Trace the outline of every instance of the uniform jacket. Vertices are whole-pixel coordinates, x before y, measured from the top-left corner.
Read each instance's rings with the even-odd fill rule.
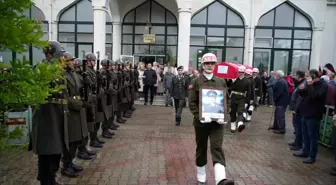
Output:
[[[289,101],[287,100],[289,99],[288,86],[286,80],[282,77],[283,78],[279,78],[276,82],[273,89],[274,95],[274,97],[273,98],[276,106],[287,106]]]
[[[255,92],[257,97],[261,97],[263,90],[263,84],[262,80],[258,74],[257,76],[253,78],[254,80],[255,88]]]
[[[215,76],[211,77],[213,78],[209,80],[202,74],[200,74],[200,76],[192,80],[188,88],[188,92],[189,108],[194,117],[193,125],[197,126],[201,126],[200,118],[200,114],[199,98],[200,88],[205,88],[207,87],[220,89],[221,88],[223,89],[227,87],[225,82],[224,79],[219,78]]]
[[[187,78],[183,76],[179,78],[179,76],[175,76],[174,78],[173,76],[172,83],[171,96],[175,99],[185,99],[188,95],[188,82]]]
[[[130,80],[129,84],[130,82],[129,90],[130,98],[130,102],[133,102],[135,99],[136,98],[135,89],[137,89],[135,85],[136,85],[135,80],[136,80],[135,77],[134,70],[132,69],[130,70],[129,71]]]
[[[69,149],[68,140],[68,126],[67,122],[68,114],[68,108],[67,104],[60,104],[52,103],[50,100],[48,103],[40,105],[36,110],[32,121],[31,146],[34,153],[40,155],[47,155],[62,154],[65,147]],[[67,99],[67,94],[65,90],[59,94],[55,94],[51,95],[50,99],[54,98],[58,100],[61,99]],[[61,84],[65,84],[64,80],[58,82]]]
[[[131,96],[130,91],[131,83],[130,74],[128,70],[124,70],[126,71],[123,71],[124,81],[124,103],[127,103],[131,101]]]
[[[92,82],[89,76],[86,76],[86,79],[84,80],[82,74],[77,73],[79,77],[81,85],[84,87],[84,82],[84,81],[89,84],[88,93],[88,99],[91,104],[92,107],[88,108],[86,108],[85,107],[88,132],[94,132],[95,116],[95,110],[96,104],[95,95],[93,95],[91,87]],[[84,98],[84,88],[83,89],[82,95]]]
[[[77,99],[78,95],[80,97],[83,86],[80,83],[80,79],[78,74],[72,71],[68,70],[66,73],[67,88],[68,96],[68,105],[69,109],[68,120],[68,126],[69,142],[82,141],[86,136],[87,138],[88,134],[86,116],[85,108],[83,106],[83,102],[81,98]]]
[[[252,77],[248,77],[247,80],[249,81],[250,87],[250,94],[246,100],[247,100],[246,103],[250,104],[252,100],[253,103],[251,104],[255,104],[256,102],[256,93],[255,82],[253,78]]]
[[[232,82],[230,86],[231,92],[233,91],[243,93],[246,95],[244,96],[239,95],[232,93],[231,96],[231,100],[234,101],[244,101],[244,103],[248,100],[249,100],[252,95],[251,92],[251,86],[248,79],[248,78],[243,77],[245,78],[241,78],[243,79],[238,78],[233,82]]]

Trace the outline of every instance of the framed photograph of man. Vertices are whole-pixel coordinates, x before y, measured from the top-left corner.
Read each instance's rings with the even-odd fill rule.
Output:
[[[204,120],[204,118],[209,118],[215,121],[219,119],[225,119],[226,111],[227,113],[226,96],[226,89],[219,89],[205,88],[201,88],[200,91],[200,98],[199,96],[200,104],[199,102],[200,108],[200,120]]]

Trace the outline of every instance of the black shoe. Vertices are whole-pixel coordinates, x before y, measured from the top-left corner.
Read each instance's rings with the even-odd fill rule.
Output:
[[[245,128],[245,127],[244,123],[243,125],[238,126],[238,132],[242,132]]]
[[[287,144],[291,147],[296,147],[296,146],[295,142],[291,143],[289,143]]]
[[[113,125],[112,125],[108,128],[112,130],[117,130],[119,128]]]
[[[65,169],[64,168],[61,170],[61,174],[68,177],[72,178],[77,177],[80,175],[76,172],[75,171],[73,168],[69,167]]]
[[[91,147],[100,148],[104,147],[103,146],[102,144],[95,140],[96,141],[91,141],[90,144]]]
[[[102,135],[102,137],[109,139],[112,139],[112,135],[111,135],[107,132],[103,132]]]
[[[97,136],[96,140],[98,143],[103,144],[106,142],[104,140],[100,140]]]
[[[112,122],[112,126],[117,127],[115,128],[119,128],[121,126],[119,124],[113,123]]]
[[[221,181],[217,184],[220,185],[234,185],[234,181],[233,180],[229,180],[225,179]]]
[[[147,105],[147,102],[145,102],[144,105]]]
[[[91,160],[92,158],[88,153],[84,152],[78,152],[77,155],[78,158],[84,160]]]
[[[118,118],[117,121],[119,123],[125,123],[127,121],[121,118]]]
[[[176,122],[176,126],[179,126],[180,124],[180,122]]]
[[[85,151],[88,155],[92,156],[96,155],[96,152],[91,150],[86,149],[86,151]]]
[[[73,163],[72,162],[71,167],[75,172],[80,172],[84,171],[84,168]]]
[[[200,182],[198,181],[197,185],[206,185],[206,182]]]
[[[123,115],[123,117],[127,118],[131,118],[132,115],[128,114],[124,114],[126,115]]]
[[[132,106],[131,109],[133,111],[137,110],[136,109],[136,108]]]
[[[285,134],[287,132],[280,130],[274,130],[273,133],[278,134]]]
[[[302,148],[294,146],[290,146],[290,150],[297,151],[297,150],[301,150]]]
[[[306,158],[309,156],[304,154],[301,152],[302,151],[293,153],[293,156],[302,158]]]

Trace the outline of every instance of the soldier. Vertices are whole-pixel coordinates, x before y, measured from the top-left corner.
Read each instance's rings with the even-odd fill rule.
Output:
[[[192,80],[188,88],[189,90],[189,106],[190,110],[194,117],[194,121],[193,122],[195,130],[197,148],[196,146],[196,155],[197,175],[198,185],[205,184],[206,178],[206,173],[205,166],[207,163],[207,148],[208,138],[210,138],[210,148],[214,167],[215,175],[215,179],[216,185],[234,185],[234,182],[231,180],[227,180],[226,176],[225,161],[224,152],[222,148],[224,123],[224,119],[220,119],[216,121],[212,121],[211,118],[203,118],[205,119],[199,117],[199,98],[200,88],[208,87],[221,89],[222,88],[226,88],[226,84],[224,80],[216,77],[213,73],[215,66],[217,62],[217,58],[213,53],[208,53],[203,56],[201,61],[204,72],[198,77]]]
[[[118,129],[120,125],[114,123],[114,121],[117,111],[119,107],[118,106],[118,72],[116,62],[111,61],[111,65],[110,74],[111,78],[110,83],[111,81],[111,87],[110,91],[111,91],[113,107],[113,113],[111,119],[112,120],[110,128],[112,130],[117,130],[117,127]]]
[[[98,90],[98,86],[100,86],[102,80],[102,76],[100,75],[97,76],[96,71],[95,73],[94,67],[96,64],[96,60],[97,60],[96,56],[92,53],[87,53],[85,56],[85,61],[83,61],[87,63],[87,71],[91,84],[90,83],[90,88],[92,91],[95,101],[96,99],[95,110],[95,118],[94,131],[90,133],[90,146],[97,148],[102,148],[102,144],[106,143],[105,142],[97,137],[97,133],[99,129],[100,125],[100,123],[104,121],[104,115],[102,103],[101,98],[102,98],[102,94],[101,90],[97,96]]]
[[[130,73],[131,75],[131,70],[130,68],[132,64],[131,61],[129,61],[125,63],[124,68],[123,74],[124,80],[124,98],[123,113],[123,117],[127,118],[131,118],[132,114],[131,105],[132,99],[132,95],[131,91],[134,90],[130,87],[132,87],[132,83]]]
[[[56,181],[56,173],[58,170],[60,161],[64,148],[68,148],[68,137],[66,133],[67,131],[67,116],[68,110],[65,90],[59,93],[55,93],[50,96],[47,103],[43,104],[36,110],[33,118],[31,146],[30,150],[32,149],[34,153],[38,155],[38,174],[37,179],[40,180],[41,185],[54,185],[58,184]],[[46,57],[46,62],[50,63],[55,62],[63,58],[64,50],[60,43],[56,41],[50,41],[48,46],[43,51]],[[61,84],[64,84],[64,81],[57,81]],[[54,84],[49,84],[52,86]]]
[[[176,114],[175,118],[176,126],[179,126],[181,122],[181,116],[185,103],[188,92],[188,82],[189,82],[187,77],[183,75],[183,67],[181,66],[177,68],[178,72],[178,75],[172,78],[172,86],[171,90],[173,99],[174,97],[175,110],[175,114]]]
[[[259,69],[257,68],[253,68],[253,77],[255,84],[256,101],[256,106],[258,106],[262,95],[263,93],[263,86],[261,78],[259,74]]]
[[[85,110],[86,111],[86,115],[87,127],[89,133],[94,132],[94,121],[95,117],[94,112],[95,114],[94,107],[95,102],[91,89],[90,90],[89,86],[92,83],[87,75],[87,71],[84,71],[83,67],[83,63],[82,59],[78,58],[76,59],[75,60],[75,71],[80,81],[80,83],[83,88],[81,92],[82,92],[82,96],[83,98],[86,92],[87,94],[90,105],[87,106]],[[89,141],[88,137],[86,137],[78,148],[78,150],[77,157],[81,159],[86,159],[86,155],[82,155],[80,154],[86,153],[90,156],[92,156],[96,154],[96,152],[88,149],[87,146]],[[84,84],[88,85],[88,89],[84,89]],[[87,92],[84,91],[86,90]]]
[[[117,116],[117,122],[120,123],[124,123],[127,121],[122,117],[123,115],[123,111],[124,109],[123,104],[125,100],[124,99],[124,86],[123,67],[123,63],[120,61],[117,62],[118,66],[118,109],[116,114]]]
[[[109,129],[110,128],[112,127],[112,122],[113,122],[112,118],[113,112],[113,101],[111,87],[111,76],[109,68],[110,68],[110,62],[108,59],[104,59],[101,61],[101,65],[103,66],[101,73],[104,77],[105,81],[104,80],[103,86],[105,90],[106,94],[105,94],[107,110],[108,110],[108,114],[104,117],[104,121],[102,125],[102,131],[103,129],[102,136],[103,137],[109,139],[111,139],[115,134],[114,132],[110,132]]]
[[[256,104],[256,100],[255,83],[253,77],[252,79],[253,71],[250,69],[246,69],[245,74],[246,75],[245,77],[249,82],[251,91],[250,91],[251,93],[249,97],[249,98],[246,99],[245,107],[246,111],[243,115],[246,121],[249,122],[251,121],[251,117],[254,110],[254,108]]]
[[[237,121],[238,123],[238,131],[241,132],[245,127],[243,114],[245,109],[244,105],[246,100],[249,99],[251,92],[249,81],[244,77],[246,68],[243,66],[239,66],[238,70],[239,76],[237,79],[233,80],[233,81],[230,86],[231,90],[230,97],[230,105],[231,109],[230,111],[231,127],[231,131],[233,134],[236,130],[237,126]]]
[[[212,113],[224,113],[223,106],[221,106],[221,105],[217,103],[216,98],[217,98],[217,94],[216,91],[208,91],[207,93],[207,97],[209,97],[210,101],[210,103],[209,104],[205,104],[204,107],[204,108],[203,112]]]
[[[86,113],[84,108],[92,105],[88,102],[83,102],[83,101],[80,95],[83,87],[80,83],[80,80],[74,71],[75,58],[69,52],[64,53],[67,64],[65,76],[68,99],[69,114],[68,115],[68,129],[69,149],[64,151],[62,159],[63,165],[61,172],[61,174],[70,177],[77,177],[79,172],[83,171],[83,168],[74,164],[73,159],[75,158],[77,149],[88,135],[86,117]],[[83,159],[88,160],[93,158],[85,152],[79,151],[78,156]]]
[[[139,73],[137,69],[137,66],[133,64],[132,66],[133,66],[132,70],[133,74],[133,84],[134,98],[132,102],[132,106],[131,110],[134,111],[137,109],[134,106],[134,102],[137,98],[137,94],[139,87],[140,89],[139,78]]]
[[[129,89],[130,96],[130,100],[128,109],[131,116],[133,112],[135,110],[134,106],[134,102],[136,98],[136,92],[135,88],[136,88],[135,84],[136,76],[135,78],[134,66],[133,62],[130,62],[129,67],[130,85],[129,83],[130,87],[130,91]]]

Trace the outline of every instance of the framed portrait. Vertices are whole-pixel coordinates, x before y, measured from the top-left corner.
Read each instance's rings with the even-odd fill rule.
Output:
[[[216,120],[221,119],[225,120],[225,117],[227,113],[226,94],[226,89],[216,89],[207,87],[205,88],[200,88],[200,93],[199,98],[200,102],[199,104],[200,116],[200,120],[204,120],[204,118],[209,118],[213,120],[214,121],[218,121]]]

